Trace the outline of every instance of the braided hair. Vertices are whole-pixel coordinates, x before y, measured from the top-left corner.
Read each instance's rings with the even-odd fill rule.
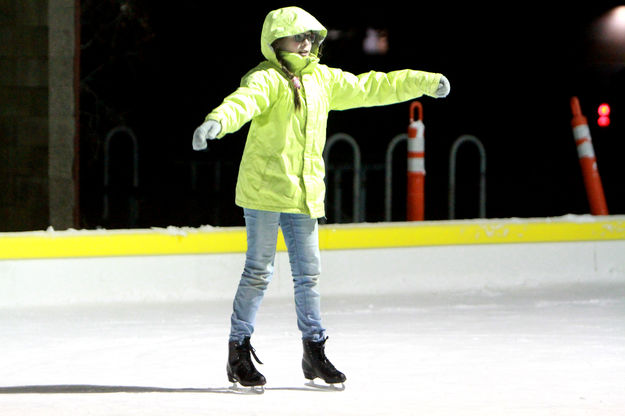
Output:
[[[300,95],[301,83],[298,77],[289,69],[287,62],[283,58],[276,47],[276,41],[272,46],[276,52],[276,57],[280,65],[282,70],[289,82],[294,94],[294,106],[296,111],[299,111],[302,105]]]

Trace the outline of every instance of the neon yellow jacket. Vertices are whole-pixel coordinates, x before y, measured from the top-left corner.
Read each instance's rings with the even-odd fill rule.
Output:
[[[416,98],[424,94],[434,96],[442,74],[410,70],[402,70],[386,73],[372,71],[357,76],[339,69],[320,64],[317,55],[320,43],[328,32],[310,13],[296,7],[288,7],[268,13],[264,23],[261,36],[261,51],[266,59],[244,76],[238,89],[224,99],[223,103],[205,117],[219,121],[222,127],[218,138],[238,130],[251,120],[250,126],[240,166],[236,189],[236,204],[242,207],[270,211],[307,214],[314,218],[324,217],[325,169],[322,155],[326,139],[326,126],[329,111],[392,104]],[[289,53],[284,56],[292,71],[300,77],[302,87],[300,91],[302,104],[301,110],[295,111],[292,86],[281,69],[271,45],[276,39],[314,30],[319,35],[308,57]]]

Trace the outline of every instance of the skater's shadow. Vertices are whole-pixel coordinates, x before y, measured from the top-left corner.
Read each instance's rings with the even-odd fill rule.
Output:
[[[169,388],[138,386],[118,386],[96,385],[89,385],[83,384],[81,385],[30,385],[22,386],[0,387],[0,394],[87,394],[110,393],[216,393],[227,392],[228,388]]]
[[[74,385],[34,385],[18,386],[0,387],[0,395],[5,394],[90,394],[117,393],[205,393],[228,394],[254,394],[254,392],[247,392],[239,390],[234,390],[230,387],[202,388],[169,388],[142,386],[117,386],[76,384]],[[290,391],[323,391],[325,390],[304,386],[300,387],[267,387],[263,390]]]

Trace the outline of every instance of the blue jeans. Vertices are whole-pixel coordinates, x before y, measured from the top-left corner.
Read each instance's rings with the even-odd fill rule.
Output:
[[[244,208],[247,237],[247,249],[245,265],[233,304],[233,312],[231,318],[231,329],[229,341],[241,342],[245,337],[251,337],[254,330],[257,313],[269,283],[273,276],[278,230],[281,228],[287,246],[294,286],[294,295],[298,327],[304,340],[319,341],[325,339],[325,330],[322,326],[320,312],[320,295],[317,289],[320,272],[320,258],[317,219],[313,219],[306,215],[263,211]]]

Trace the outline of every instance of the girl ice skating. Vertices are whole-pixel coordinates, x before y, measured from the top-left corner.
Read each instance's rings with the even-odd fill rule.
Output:
[[[450,89],[448,80],[440,74],[414,70],[401,70],[385,73],[373,71],[358,75],[320,64],[319,49],[328,31],[315,17],[298,7],[288,7],[269,12],[264,21],[261,36],[261,51],[266,59],[242,77],[239,87],[205,118],[205,122],[195,130],[192,143],[195,150],[206,149],[207,140],[219,139],[251,122],[240,166],[236,188],[236,204],[243,208],[247,235],[247,248],[245,264],[233,304],[227,366],[228,380],[246,386],[264,386],[266,379],[253,365],[252,356],[258,360],[249,340],[254,332],[256,315],[272,275],[278,231],[281,227],[287,245],[293,279],[297,324],[302,334],[303,348],[302,370],[306,379],[322,378],[326,383],[344,383],[346,376],[336,369],[325,355],[326,331],[322,324],[319,293],[317,287],[321,272],[317,219],[324,216],[325,170],[322,155],[326,138],[326,123],[330,111],[393,104],[422,96],[445,97]]]

